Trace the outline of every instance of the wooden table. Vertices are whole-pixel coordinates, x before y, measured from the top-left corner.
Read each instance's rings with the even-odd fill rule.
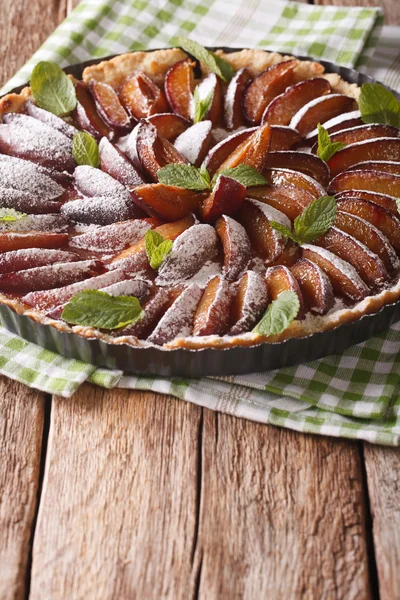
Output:
[[[153,393],[117,390],[109,392],[86,384],[71,400],[48,396],[1,377],[0,390],[0,600],[27,598],[34,600],[119,599],[283,599],[292,598],[360,600],[371,598],[393,600],[400,597],[400,450],[302,434],[237,419]],[[0,28],[1,52],[0,81],[4,81],[16,71],[74,6],[74,0],[3,0]],[[400,23],[398,0],[383,0],[388,23]],[[375,5],[374,0],[339,0],[333,4]]]

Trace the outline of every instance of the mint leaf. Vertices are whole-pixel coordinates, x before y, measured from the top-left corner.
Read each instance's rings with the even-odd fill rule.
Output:
[[[361,86],[360,96],[358,101],[362,119],[364,123],[378,123],[391,125],[400,128],[400,102],[396,98],[393,93],[388,90],[382,85],[378,83],[366,83]]]
[[[198,122],[202,121],[208,112],[212,103],[214,96],[215,89],[211,90],[205,98],[201,98],[199,88],[199,86],[197,86],[194,91],[193,95],[194,101],[194,115],[193,119],[194,123],[198,123]]]
[[[212,180],[212,187],[214,187],[219,176],[223,175],[234,179],[246,187],[256,186],[261,185],[267,185],[268,183],[264,176],[260,173],[254,168],[250,166],[245,164],[241,164],[236,167],[226,169],[217,174],[215,174]]]
[[[325,233],[334,223],[336,216],[336,201],[334,197],[328,196],[323,196],[310,203],[304,210],[300,216],[296,217],[294,224],[294,229],[296,237],[304,243],[311,242]]]
[[[331,142],[329,134],[327,130],[318,122],[318,147],[317,154],[320,159],[326,162],[338,151],[344,148],[346,144],[342,142]]]
[[[47,61],[40,61],[34,68],[31,76],[30,85],[33,96],[40,107],[58,116],[64,116],[69,114],[76,106],[77,100],[74,86],[71,80],[56,63]]]
[[[157,171],[158,181],[166,185],[180,187],[194,191],[210,190],[210,177],[206,169],[198,169],[192,165],[178,164],[169,164]]]
[[[275,221],[270,221],[270,226],[275,230],[287,238],[291,239],[296,242],[300,243],[298,239],[294,233],[288,228],[280,223]]]
[[[325,233],[333,224],[336,218],[336,209],[337,207],[335,198],[330,196],[323,196],[313,201],[303,210],[302,214],[295,218],[294,223],[294,233],[281,224],[274,221],[269,222],[271,227],[286,237],[291,239],[299,244],[311,242]]]
[[[85,290],[72,297],[65,307],[60,318],[71,324],[94,327],[100,329],[117,329],[134,323],[143,317],[144,313],[137,298],[132,296],[118,296],[114,297],[107,293],[97,290]]]
[[[283,332],[297,316],[300,308],[300,304],[297,294],[293,291],[285,291],[280,293],[276,299],[269,306],[266,312],[260,321],[253,330],[253,332],[265,336],[277,335]]]
[[[72,153],[77,165],[89,165],[97,168],[100,163],[100,158],[98,145],[95,139],[87,132],[80,131],[74,134],[72,141]]]
[[[14,222],[23,218],[27,216],[27,214],[19,212],[13,209],[8,209],[0,208],[0,222]]]
[[[145,235],[146,252],[149,260],[150,265],[154,270],[158,270],[162,263],[165,259],[171,250],[173,244],[172,240],[167,240],[163,238],[161,234],[153,230],[148,230]]]
[[[210,51],[200,44],[183,36],[178,36],[177,41],[178,45],[206,66],[217,75],[225,82],[230,81],[235,73],[233,66],[227,61]]]

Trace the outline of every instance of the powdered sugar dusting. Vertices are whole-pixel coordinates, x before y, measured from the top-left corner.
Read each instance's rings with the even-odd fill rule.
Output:
[[[247,282],[239,320],[233,325],[229,332],[229,335],[236,335],[244,333],[254,327],[263,315],[267,307],[268,299],[267,287],[263,277],[254,271],[249,270],[244,275],[241,280]],[[240,281],[238,285],[240,286]]]
[[[152,227],[147,221],[138,219],[137,220],[122,222],[109,225],[73,238],[70,242],[70,246],[81,248],[98,252],[117,252],[125,248],[128,244],[132,245],[144,236],[146,231]]]
[[[162,345],[178,337],[184,337],[190,335],[193,325],[194,315],[201,297],[202,291],[195,283],[184,290],[167,311],[161,319],[151,335],[149,336],[148,341],[157,345]]]

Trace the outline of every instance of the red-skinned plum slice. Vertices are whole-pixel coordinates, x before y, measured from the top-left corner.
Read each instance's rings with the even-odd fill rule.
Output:
[[[122,104],[129,113],[136,119],[146,118],[151,115],[167,112],[169,108],[165,92],[156,85],[148,75],[142,71],[138,71],[126,80],[120,92],[120,99]]]
[[[388,137],[383,137],[357,142],[349,145],[335,153],[328,161],[328,165],[331,171],[332,178],[357,163],[370,160],[387,160],[400,161],[400,138]]]
[[[328,94],[315,99],[303,106],[293,117],[290,123],[290,127],[296,129],[300,134],[304,136],[313,131],[319,123],[323,124],[327,121],[343,113],[352,111],[355,104],[355,99],[339,94]]]
[[[276,265],[268,268],[265,274],[265,280],[267,285],[268,295],[271,301],[276,300],[280,294],[285,291],[291,291],[295,292],[299,300],[300,306],[298,314],[296,318],[299,319],[303,319],[306,312],[303,297],[298,282],[289,268],[283,265]]]
[[[327,275],[316,263],[312,262],[306,258],[300,258],[290,269],[298,283],[304,300],[306,305],[311,312],[320,315],[324,315],[333,307],[334,301],[334,295],[332,285]]]
[[[217,222],[215,226],[217,232],[220,238],[223,248],[224,253],[223,274],[226,279],[230,281],[235,281],[238,277],[247,267],[251,257],[251,246],[249,238],[243,226],[237,221],[224,214]]]
[[[209,120],[205,120],[193,125],[187,129],[175,140],[174,145],[178,152],[192,164],[196,166],[200,166],[210,146],[211,138],[212,122]]]
[[[359,171],[356,170],[339,173],[331,182],[329,188],[330,193],[336,194],[346,190],[353,190],[357,196],[357,190],[369,191],[396,197],[400,197],[400,175],[395,175],[377,171]]]
[[[242,68],[237,72],[228,85],[225,96],[224,105],[225,124],[228,130],[233,130],[245,125],[246,124],[243,113],[242,105],[244,92],[251,78],[250,72],[246,68]]]
[[[172,163],[177,164],[188,164],[188,162],[175,148],[169,141],[159,136],[155,127],[149,122],[142,121],[138,126],[136,134],[136,139],[137,155],[144,170],[152,180],[156,182],[158,170],[167,165]]]
[[[27,248],[8,252],[6,252],[0,255],[0,273],[3,274],[22,270],[31,269],[35,267],[40,267],[57,263],[64,263],[73,262],[78,259],[77,255],[65,250],[57,250],[41,248]]]
[[[263,315],[267,307],[268,299],[267,286],[262,276],[253,271],[249,270],[242,276],[237,285],[236,294],[232,303],[231,316],[231,321],[232,325],[228,333],[230,335],[238,335],[250,331],[259,321]]]
[[[75,89],[77,97],[77,105],[73,113],[73,117],[80,129],[86,131],[98,140],[102,137],[112,138],[114,133],[112,129],[105,123],[96,110],[96,105],[92,95],[84,82],[78,81],[75,86]]]
[[[192,109],[193,91],[195,86],[194,73],[193,69],[195,65],[189,57],[174,64],[168,71],[165,78],[165,91],[170,106],[173,112],[188,120],[192,120]]]
[[[96,108],[99,114],[106,124],[113,129],[117,130],[122,133],[131,130],[131,120],[120,102],[117,94],[113,88],[106,83],[95,80],[90,81],[90,89],[95,101]]]
[[[217,182],[212,192],[202,203],[200,209],[202,220],[209,223],[213,222],[224,214],[229,215],[233,215],[240,209],[244,202],[246,195],[246,187],[232,178],[221,175],[217,180]]]
[[[121,251],[128,245],[133,245],[143,237],[147,230],[159,224],[156,219],[136,219],[136,220],[114,223],[72,238],[69,245],[73,248],[79,248],[96,252],[108,253]]]
[[[100,164],[102,171],[106,173],[122,184],[129,187],[140,185],[144,182],[142,177],[138,171],[123,153],[110,143],[106,138],[102,138],[99,145],[100,159]]]
[[[265,164],[265,168],[279,169],[280,168],[288,168],[305,174],[313,178],[324,187],[328,185],[330,177],[329,169],[326,163],[316,156],[305,152],[295,151],[288,151],[270,152],[267,157]]]
[[[72,139],[77,130],[74,126],[70,124],[63,119],[44,109],[39,107],[32,101],[28,101],[25,106],[26,113],[30,116],[35,118],[52,127],[57,130],[64,135]]]
[[[230,307],[232,299],[232,294],[228,282],[219,276],[214,276],[208,283],[204,291],[194,317],[193,332],[193,336],[223,335],[229,330]]]
[[[252,199],[247,199],[239,212],[237,217],[239,221],[244,227],[253,245],[259,254],[267,260],[272,261],[276,260],[283,250],[286,242],[280,234],[270,226],[270,221],[276,221],[291,229],[291,221],[281,212],[268,205]]]

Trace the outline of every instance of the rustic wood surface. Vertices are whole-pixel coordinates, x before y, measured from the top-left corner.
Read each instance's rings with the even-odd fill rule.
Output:
[[[400,596],[400,450],[306,435],[252,423],[216,413],[160,395],[119,390],[105,391],[86,384],[71,400],[53,399],[3,378],[0,382],[0,599],[66,600],[192,598],[210,599],[307,598],[392,600]],[[0,82],[6,81],[28,58],[75,5],[76,0],[3,0],[0,24]],[[387,23],[400,24],[399,0],[381,0]],[[315,0],[315,4],[374,5],[376,0]]]

